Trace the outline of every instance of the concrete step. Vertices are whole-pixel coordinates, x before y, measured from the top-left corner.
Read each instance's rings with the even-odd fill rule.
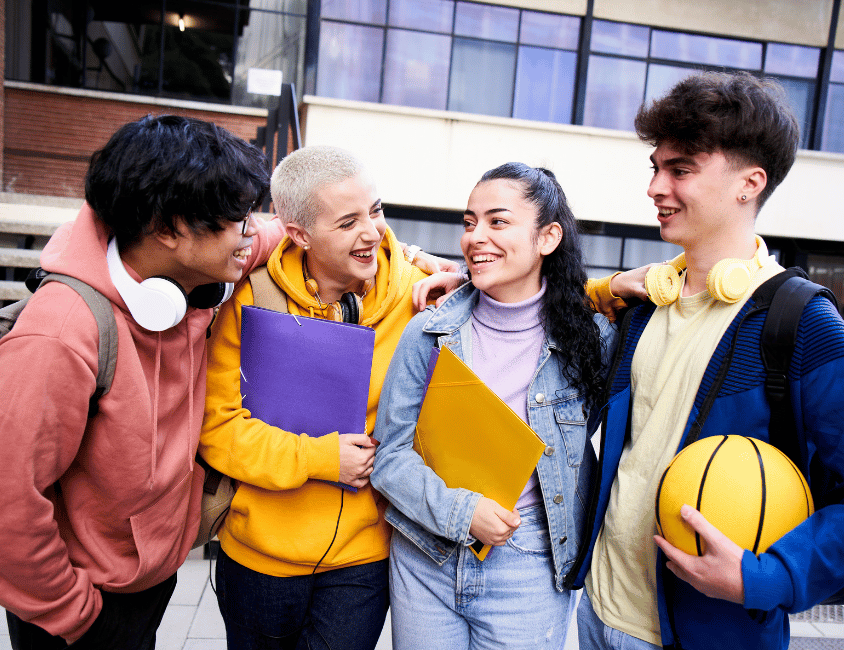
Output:
[[[14,301],[22,299],[32,294],[30,292],[26,287],[24,282],[4,281],[0,281],[0,301]]]
[[[53,222],[47,223],[10,218],[10,220],[4,217],[0,219],[0,233],[6,233],[24,235],[42,236],[47,237],[51,236],[55,231],[59,227],[60,223]]]
[[[36,268],[41,264],[39,262],[41,251],[35,250],[0,247],[0,267],[32,268]]]

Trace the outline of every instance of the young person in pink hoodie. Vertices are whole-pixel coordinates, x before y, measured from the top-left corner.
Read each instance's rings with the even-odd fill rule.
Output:
[[[87,418],[98,367],[98,328],[91,310],[73,289],[56,281],[45,285],[33,296],[10,334],[0,340],[0,549],[0,604],[7,609],[12,648],[98,648],[153,649],[155,634],[176,583],[176,573],[196,538],[204,473],[195,462],[205,397],[206,335],[217,302],[266,258],[283,237],[278,219],[261,225],[251,212],[268,190],[270,169],[261,151],[213,124],[189,118],[163,115],[124,125],[91,160],[85,188],[86,201],[75,220],[59,229],[42,254],[43,269],[72,276],[91,285],[111,301],[118,329],[117,360],[112,389],[98,400],[98,414]]]

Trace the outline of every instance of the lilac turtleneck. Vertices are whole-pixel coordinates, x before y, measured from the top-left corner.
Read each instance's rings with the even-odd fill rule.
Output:
[[[541,320],[541,310],[546,286],[544,279],[540,291],[529,299],[516,303],[499,303],[482,292],[472,315],[472,369],[517,415],[527,422],[527,408],[528,388],[536,370],[545,335]],[[537,475],[534,471],[517,503],[517,508],[527,507],[540,502],[541,498]]]

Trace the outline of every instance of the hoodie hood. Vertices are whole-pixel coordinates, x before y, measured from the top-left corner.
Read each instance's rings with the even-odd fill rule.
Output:
[[[40,262],[43,269],[49,272],[65,274],[76,278],[90,285],[111,300],[125,308],[124,304],[110,278],[106,256],[107,247],[111,234],[107,226],[98,219],[90,206],[85,202],[75,220],[64,224],[54,233],[42,252]],[[135,274],[135,279],[141,279]]]
[[[389,314],[396,308],[409,289],[414,278],[412,266],[405,261],[401,246],[389,226],[378,250],[378,265],[374,285],[363,298],[363,316],[360,324],[374,328]],[[303,269],[304,251],[293,243],[289,238],[285,238],[272,254],[267,264],[270,275],[288,296],[288,309],[297,315],[323,317],[324,310],[316,299],[306,289]]]

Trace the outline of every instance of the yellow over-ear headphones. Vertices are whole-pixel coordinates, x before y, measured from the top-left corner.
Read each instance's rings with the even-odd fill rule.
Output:
[[[344,293],[338,301],[324,306],[319,295],[319,290],[317,282],[312,278],[306,276],[305,285],[309,294],[317,299],[321,308],[325,310],[325,319],[355,324],[360,324],[363,313],[363,308],[362,299],[374,284],[374,279],[369,279],[365,281],[362,295],[352,292]]]
[[[768,252],[764,242],[757,234],[756,238],[757,250],[752,260],[729,258],[717,262],[708,273],[706,282],[709,293],[718,300],[728,303],[734,303],[741,299],[748,291],[753,273],[756,269],[761,268],[768,256]],[[686,269],[685,255],[682,253],[674,259],[652,268],[646,273],[645,284],[649,299],[658,306],[667,306],[677,300],[680,294],[681,286],[680,273]]]

